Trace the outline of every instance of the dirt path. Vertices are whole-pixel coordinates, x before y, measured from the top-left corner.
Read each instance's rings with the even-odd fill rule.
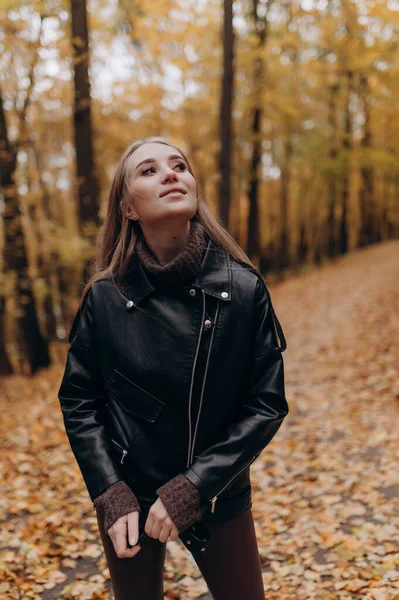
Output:
[[[288,344],[285,356],[287,395],[291,410],[277,437],[254,466],[253,475],[259,482],[254,504],[265,574],[265,588],[269,599],[354,598],[382,600],[399,597],[399,471],[399,242],[391,242],[358,251],[303,277],[285,282],[272,290],[273,302],[284,327]]]
[[[351,253],[338,261],[277,285],[270,285],[274,306],[286,334],[288,348],[284,354],[289,415],[274,440],[252,467],[253,507],[264,574],[265,596],[268,600],[297,600],[351,598],[369,600],[399,600],[399,374],[399,242],[390,242]],[[109,580],[92,507],[65,439],[56,393],[63,370],[62,364],[30,380],[18,377],[8,378],[0,393],[0,438],[7,440],[1,450],[2,479],[0,501],[3,520],[0,530],[0,599],[8,600],[26,598],[47,600],[109,598]],[[177,542],[169,543],[165,575],[165,598],[211,598],[190,554]]]

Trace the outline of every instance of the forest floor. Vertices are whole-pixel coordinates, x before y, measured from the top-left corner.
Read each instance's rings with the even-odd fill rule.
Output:
[[[288,347],[284,354],[287,398],[291,409],[279,432],[252,467],[253,508],[267,600],[322,600],[348,598],[370,600],[399,600],[399,240],[355,251],[306,273],[269,286],[273,304],[285,333]],[[60,363],[32,378],[13,376],[2,381],[0,396],[1,479],[0,496],[0,599],[89,600],[111,598],[109,576],[98,532],[96,516],[68,444],[56,393],[65,367]],[[165,570],[165,598],[211,598],[191,554],[178,542],[168,542]]]

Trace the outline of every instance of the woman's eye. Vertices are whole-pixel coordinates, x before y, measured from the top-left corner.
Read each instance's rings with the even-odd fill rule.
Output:
[[[148,168],[143,170],[141,173],[143,175],[152,170],[154,170],[154,167],[150,167]]]
[[[177,163],[174,168],[178,167],[181,171],[185,171],[187,168],[186,164],[183,162],[179,162],[181,163]],[[155,172],[155,168],[156,167],[152,166],[148,168],[143,170],[140,174],[145,175],[150,172]]]

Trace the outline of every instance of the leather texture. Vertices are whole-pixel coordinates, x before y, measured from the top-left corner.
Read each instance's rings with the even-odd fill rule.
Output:
[[[282,353],[286,348],[284,333],[274,311],[268,287],[256,270],[237,261],[210,239],[201,270],[192,284],[180,286],[155,286],[150,282],[135,255],[123,280],[118,286],[109,278],[95,282],[75,316],[68,339],[69,345],[65,370],[58,394],[67,434],[92,501],[115,481],[124,480],[132,489],[143,507],[147,507],[157,500],[156,490],[178,474],[183,474],[197,487],[207,506],[203,518],[217,523],[251,507],[250,465],[274,437],[288,412],[284,386],[284,367]]]

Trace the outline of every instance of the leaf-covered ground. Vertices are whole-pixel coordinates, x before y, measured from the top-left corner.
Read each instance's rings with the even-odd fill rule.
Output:
[[[253,508],[264,575],[265,597],[269,600],[316,600],[350,598],[369,600],[399,600],[399,376],[399,242],[395,241],[353,252],[335,262],[270,287],[274,305],[289,342],[285,357],[287,395],[291,410],[276,437],[252,467]],[[0,560],[0,599],[85,600],[111,598],[109,577],[97,528],[95,514],[67,441],[56,394],[62,376],[65,347],[55,348],[61,364],[33,378],[16,377],[2,379],[0,402],[1,419]],[[190,554],[177,542],[169,542],[165,576],[165,598],[210,598],[206,586]]]

